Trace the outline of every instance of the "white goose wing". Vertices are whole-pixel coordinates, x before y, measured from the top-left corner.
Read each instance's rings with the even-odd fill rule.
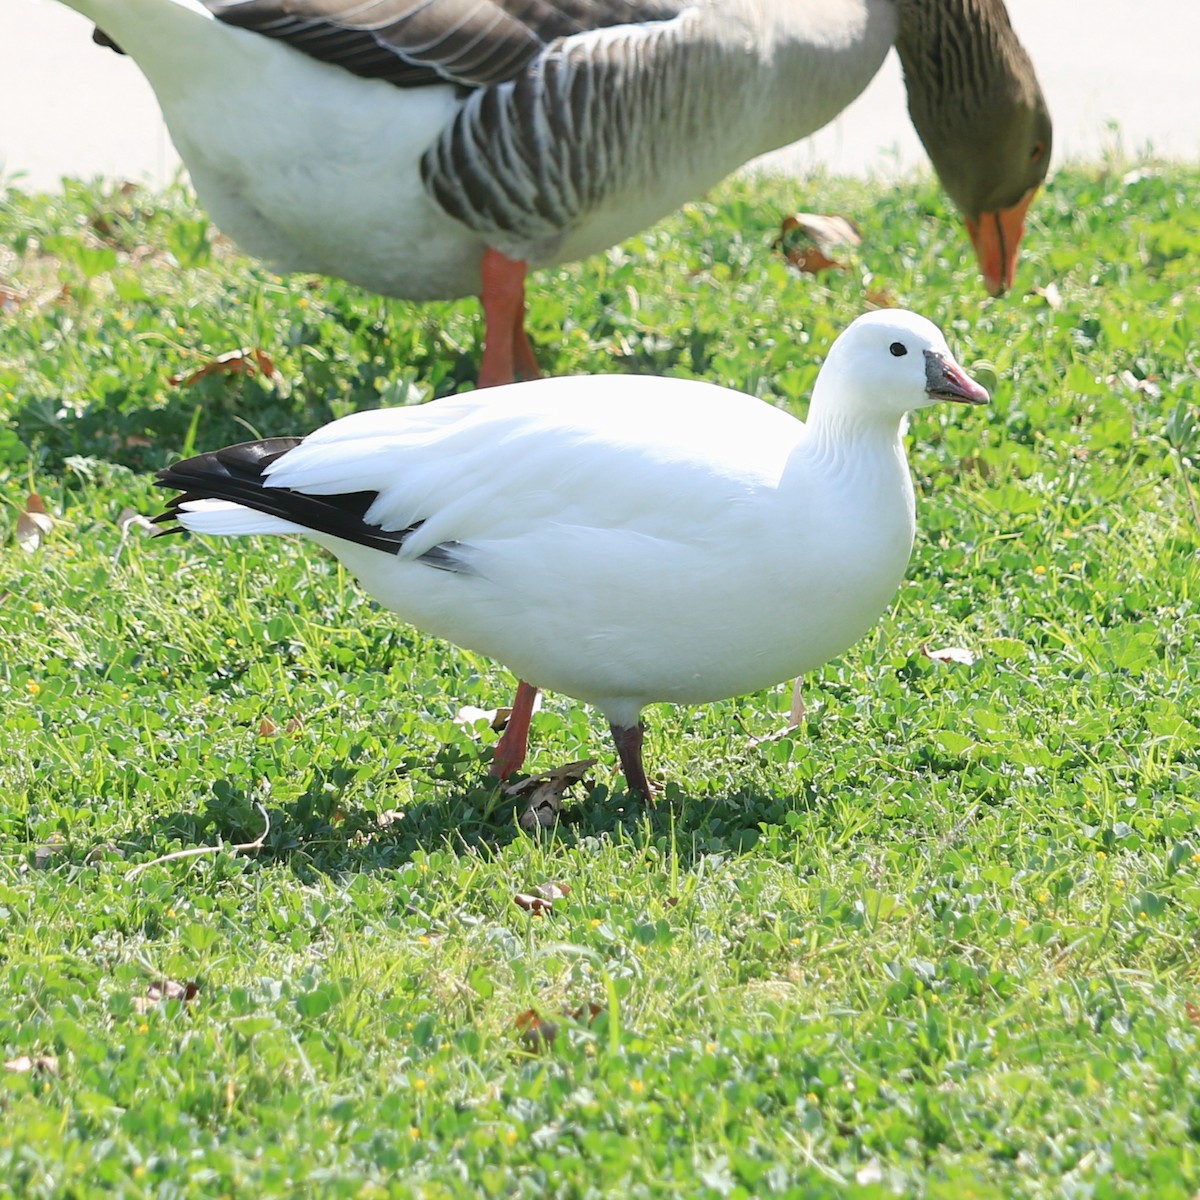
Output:
[[[538,535],[551,525],[600,530],[625,530],[677,542],[711,537],[730,513],[774,488],[805,426],[787,414],[749,396],[700,382],[646,377],[597,376],[539,381],[489,390],[485,396],[354,414],[320,429],[266,467],[264,485],[312,495],[375,494],[362,520],[385,531],[414,530],[405,537],[400,557],[414,560],[442,543],[470,544]]]

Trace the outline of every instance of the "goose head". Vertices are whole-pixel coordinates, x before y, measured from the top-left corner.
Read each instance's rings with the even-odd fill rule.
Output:
[[[810,423],[833,420],[839,424],[884,426],[894,434],[906,413],[944,400],[975,405],[987,402],[990,394],[957,364],[940,330],[930,320],[905,310],[880,310],[860,315],[833,343],[817,380],[810,409]]]
[[[1031,62],[1016,36],[1001,0],[900,0],[897,50],[903,66],[911,119],[945,190],[965,220],[989,294],[1000,296],[1012,288],[1026,213],[1048,170],[1052,137],[1052,122]]]

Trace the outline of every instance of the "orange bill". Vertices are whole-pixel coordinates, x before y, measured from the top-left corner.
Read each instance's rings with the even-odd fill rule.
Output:
[[[987,290],[992,296],[1001,296],[1013,287],[1020,241],[1024,231],[1026,213],[1037,190],[1034,186],[1017,203],[1008,209],[981,213],[978,222],[967,219],[965,223],[974,247]]]

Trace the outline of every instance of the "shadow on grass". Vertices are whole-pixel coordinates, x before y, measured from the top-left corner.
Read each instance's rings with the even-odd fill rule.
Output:
[[[445,851],[491,857],[515,842],[551,837],[565,849],[593,846],[602,841],[618,840],[635,845],[671,843],[683,869],[710,853],[744,853],[760,839],[763,825],[783,824],[789,812],[818,806],[816,795],[782,795],[747,786],[718,796],[690,796],[674,784],[652,809],[622,789],[611,790],[602,783],[574,791],[553,828],[528,832],[518,826],[526,799],[509,795],[486,772],[486,760],[471,761],[448,746],[443,762],[428,763],[421,771],[429,798],[396,810],[383,811],[347,798],[350,773],[316,771],[301,795],[286,803],[264,804],[270,823],[261,847],[244,854],[247,863],[286,863],[300,876],[394,870],[407,864],[417,852]],[[142,860],[169,845],[183,848],[248,846],[264,833],[261,798],[223,778],[213,781],[211,796],[199,811],[170,813],[150,822],[120,844],[132,860]],[[412,774],[404,768],[396,776]]]

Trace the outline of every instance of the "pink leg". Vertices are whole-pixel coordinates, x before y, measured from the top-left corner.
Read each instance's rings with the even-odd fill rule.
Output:
[[[505,780],[523,766],[527,753],[529,732],[534,703],[538,689],[521,680],[513,702],[511,714],[504,732],[495,747],[491,774]]]
[[[485,341],[478,383],[481,388],[514,382],[519,375],[524,378],[538,378],[539,372],[524,327],[526,262],[512,259],[489,247],[484,254],[481,266],[481,298],[485,321]]]
[[[655,805],[654,790],[645,773],[642,756],[642,749],[645,725],[640,722],[633,727],[621,727],[610,723],[610,730],[614,741],[629,790],[641,794],[650,806]]]

